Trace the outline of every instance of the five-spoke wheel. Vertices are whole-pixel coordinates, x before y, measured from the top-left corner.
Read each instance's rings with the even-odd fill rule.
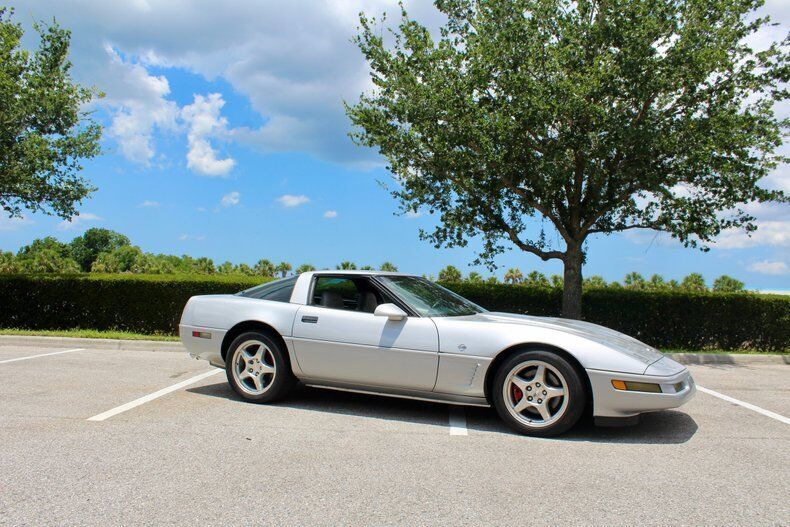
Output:
[[[586,400],[583,384],[579,375],[575,368],[559,355],[543,351],[523,351],[513,355],[500,365],[495,377],[493,391],[493,402],[499,414],[507,423],[520,432],[531,435],[550,436],[564,432],[576,423],[583,412]]]
[[[241,389],[255,395],[261,395],[270,388],[276,375],[276,366],[270,349],[260,340],[249,340],[239,345],[234,355],[233,374]]]
[[[264,333],[248,332],[238,336],[231,344],[226,355],[226,373],[230,384],[237,393],[245,399],[260,402],[267,402],[280,397],[291,387],[295,380],[286,355],[279,342]]]

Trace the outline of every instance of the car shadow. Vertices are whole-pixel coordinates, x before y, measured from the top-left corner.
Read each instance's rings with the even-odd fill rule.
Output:
[[[270,403],[269,406],[403,422],[441,426],[448,426],[448,406],[440,403],[314,388],[299,384],[286,400]],[[545,440],[605,443],[642,444],[678,444],[688,442],[699,428],[693,418],[683,412],[670,410],[643,414],[638,425],[618,428],[596,427],[591,416],[584,416],[573,429],[559,437]],[[468,429],[480,432],[522,437],[504,424],[493,408],[465,407]],[[232,390],[226,382],[187,388],[187,392],[230,400],[248,404]]]

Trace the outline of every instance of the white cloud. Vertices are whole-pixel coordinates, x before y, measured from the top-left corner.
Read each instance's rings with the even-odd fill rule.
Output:
[[[4,211],[0,211],[0,231],[13,231],[35,223],[26,217],[17,217],[9,218]]]
[[[277,201],[281,203],[285,207],[296,207],[307,203],[311,200],[307,196],[303,195],[291,195],[287,194],[277,198]]]
[[[337,217],[338,215],[337,211],[333,210],[328,210],[323,214],[323,218],[328,219],[332,219]]]
[[[790,269],[786,263],[782,261],[772,261],[765,260],[753,263],[748,266],[747,270],[761,274],[776,275],[782,275],[790,273]]]
[[[761,246],[784,247],[790,246],[790,206],[786,204],[766,203],[753,203],[744,207],[745,211],[756,218],[755,223],[757,230],[750,235],[742,230],[730,230],[722,232],[712,247],[723,249],[737,249]]]
[[[181,116],[189,128],[187,136],[189,148],[187,156],[188,167],[200,174],[210,176],[226,176],[236,164],[235,160],[230,157],[219,159],[216,152],[209,140],[227,135],[227,119],[220,115],[221,110],[225,103],[220,93],[212,93],[205,96],[194,94],[194,102],[182,108]]]
[[[103,220],[103,218],[93,213],[81,213],[77,216],[75,216],[69,220],[63,220],[57,225],[57,229],[63,231],[72,230],[77,228],[88,222],[94,222]]]
[[[423,212],[421,211],[409,210],[404,214],[404,217],[411,219],[419,218],[419,217],[423,216]]]
[[[110,108],[112,120],[107,133],[116,140],[124,157],[133,162],[147,165],[155,154],[152,137],[156,128],[167,130],[175,129],[178,109],[175,103],[166,99],[170,92],[169,81],[163,76],[151,76],[144,66],[124,60],[116,49],[105,42],[104,49],[109,58],[102,76],[102,89],[106,91],[107,97],[100,103]]]
[[[160,203],[156,201],[146,200],[144,201],[138,205],[138,207],[143,208],[149,208],[156,207],[160,206]]]
[[[205,236],[201,235],[194,235],[182,234],[179,238],[179,240],[184,241],[200,241],[205,240]]]
[[[221,202],[222,207],[228,207],[237,205],[240,201],[240,192],[234,191],[229,193],[222,197]]]

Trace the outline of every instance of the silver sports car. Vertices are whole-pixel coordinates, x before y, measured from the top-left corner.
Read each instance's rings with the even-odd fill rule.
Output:
[[[503,420],[521,433],[543,436],[560,434],[572,427],[589,407],[598,423],[620,424],[635,421],[642,412],[674,408],[686,403],[695,392],[694,381],[686,368],[652,348],[622,333],[581,321],[491,312],[424,278],[396,273],[356,271],[319,271],[275,281],[231,295],[195,296],[187,302],[180,323],[180,336],[190,355],[225,369],[230,386],[246,401],[267,402],[284,397],[298,379],[309,386],[474,406],[494,406]]]

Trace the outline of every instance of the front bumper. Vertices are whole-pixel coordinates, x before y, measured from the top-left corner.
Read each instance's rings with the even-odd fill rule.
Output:
[[[593,394],[593,413],[595,417],[614,417],[618,418],[634,416],[644,412],[663,410],[679,407],[687,402],[696,392],[696,387],[689,371],[684,368],[679,372],[669,376],[628,374],[596,370],[586,370],[589,377]],[[612,384],[613,379],[629,382],[651,383],[660,385],[663,393],[617,390]]]

